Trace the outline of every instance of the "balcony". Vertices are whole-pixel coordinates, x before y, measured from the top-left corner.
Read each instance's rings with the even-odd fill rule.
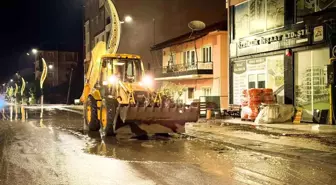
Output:
[[[193,65],[191,64],[179,64],[164,66],[161,68],[159,68],[155,69],[155,77],[157,78],[161,78],[174,77],[183,78],[183,76],[198,75],[196,76],[205,75],[212,75],[213,73],[213,63],[211,62],[199,62]]]

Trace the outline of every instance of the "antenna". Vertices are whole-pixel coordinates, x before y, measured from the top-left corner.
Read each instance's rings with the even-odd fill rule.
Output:
[[[196,20],[192,21],[188,23],[188,27],[192,30],[190,35],[189,38],[191,38],[191,37],[194,32],[194,31],[198,31],[203,30],[206,26],[204,22]],[[198,67],[198,57],[196,45],[196,39],[194,40],[194,44],[196,59],[196,64]]]
[[[205,27],[206,26],[204,22],[196,20],[195,20],[193,21],[192,21],[188,23],[188,27],[192,30],[197,31],[204,29]]]
[[[192,21],[188,23],[188,27],[192,30],[191,35],[190,34],[189,39],[192,35],[194,31],[198,31],[203,30],[206,26],[204,22],[196,20],[195,20],[193,21]]]

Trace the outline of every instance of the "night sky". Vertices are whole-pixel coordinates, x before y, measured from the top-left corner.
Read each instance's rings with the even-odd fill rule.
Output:
[[[70,50],[81,52],[82,50],[82,39],[83,37],[81,32],[82,26],[82,10],[83,0],[9,0],[11,1],[1,2],[0,9],[0,15],[2,18],[2,23],[0,31],[0,38],[1,42],[0,49],[0,68],[3,69],[0,74],[0,81],[8,80],[9,76],[13,74],[20,69],[32,66],[33,58],[26,55],[32,48],[47,49],[56,49],[57,47],[61,49]]]
[[[25,55],[34,47],[41,49],[56,49],[78,51],[82,55],[83,46],[82,42],[83,8],[84,0],[11,0],[0,3],[0,14],[2,18],[0,33],[1,44],[0,47],[0,68],[3,69],[0,74],[0,81],[8,80],[10,76],[20,69],[32,66],[33,59]],[[225,0],[118,0],[114,0],[121,18],[127,15],[131,15],[135,21],[131,24],[122,26],[122,39],[120,45],[120,52],[140,54],[146,62],[151,60],[149,49],[153,42],[153,18],[155,18],[156,28],[156,43],[181,35],[189,31],[187,24],[191,21],[196,19],[204,21],[207,25],[224,19],[225,9]]]

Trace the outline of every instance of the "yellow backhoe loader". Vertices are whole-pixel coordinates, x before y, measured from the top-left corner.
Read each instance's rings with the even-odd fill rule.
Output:
[[[106,54],[106,44],[100,41],[92,52],[91,62],[86,77],[86,82],[81,100],[84,104],[84,110],[85,124],[91,132],[100,130],[103,136],[115,135],[117,130],[124,126],[130,126],[132,132],[137,135],[153,133],[159,133],[184,132],[184,126],[186,122],[194,122],[198,120],[199,115],[199,111],[197,107],[178,106],[174,104],[170,105],[163,102],[162,98],[158,98],[160,94],[153,91],[153,79],[150,75],[145,75],[143,64],[139,56],[128,54]]]

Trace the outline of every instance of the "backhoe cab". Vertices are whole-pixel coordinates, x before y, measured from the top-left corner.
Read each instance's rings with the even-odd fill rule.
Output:
[[[89,76],[85,86],[83,95],[81,99],[84,101],[85,126],[92,131],[96,131],[100,130],[103,136],[115,135],[117,130],[124,126],[130,126],[132,132],[137,135],[144,135],[150,133],[161,133],[184,132],[184,126],[186,122],[193,122],[198,120],[198,108],[194,107],[176,106],[163,106],[162,99],[158,98],[161,94],[153,92],[153,80],[151,76],[144,74],[143,64],[139,56],[126,54],[106,54],[89,67]]]

